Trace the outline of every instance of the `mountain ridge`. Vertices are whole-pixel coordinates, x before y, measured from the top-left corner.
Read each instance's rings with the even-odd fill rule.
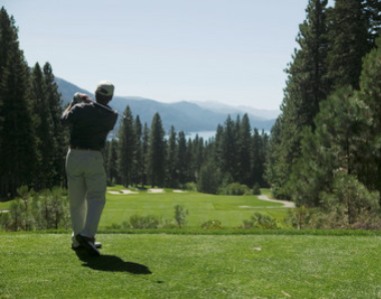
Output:
[[[172,125],[178,131],[190,132],[207,131],[215,131],[218,125],[222,125],[226,120],[228,116],[235,118],[239,115],[242,117],[246,112],[250,118],[251,127],[266,131],[270,131],[276,117],[269,118],[276,115],[276,111],[271,112],[268,116],[256,115],[252,112],[257,109],[246,107],[247,111],[224,104],[217,104],[212,102],[208,102],[204,105],[200,102],[181,101],[173,103],[165,103],[150,99],[138,96],[115,96],[110,105],[119,112],[120,116],[124,112],[127,106],[129,106],[135,118],[138,114],[142,124],[146,123],[150,126],[154,114],[159,113],[162,120],[163,126],[167,133]],[[88,94],[94,97],[94,94],[64,79],[56,77],[56,81],[58,89],[62,96],[63,104],[67,105],[72,99],[74,92],[80,92]]]

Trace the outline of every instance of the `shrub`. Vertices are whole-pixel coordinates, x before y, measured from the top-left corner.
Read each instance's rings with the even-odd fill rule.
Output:
[[[66,193],[62,188],[55,188],[51,190],[46,190],[39,193],[36,193],[24,186],[22,186],[17,190],[19,197],[12,202],[8,215],[0,218],[2,218],[1,225],[4,229],[15,231],[21,230],[48,229],[68,228],[70,221],[68,205]]]
[[[232,195],[236,196],[243,195],[249,195],[250,193],[250,189],[245,185],[238,183],[231,183],[226,186],[227,187],[221,188],[219,193],[225,195]]]
[[[33,209],[32,211],[33,204],[32,199],[33,191],[29,190],[27,186],[23,186],[17,189],[18,197],[11,203],[9,211],[8,216],[4,217],[2,224],[4,229],[13,231],[26,230],[33,230],[35,227],[35,219],[33,215]]]
[[[134,215],[130,217],[129,226],[128,224],[124,222],[123,225],[125,227],[129,227],[137,229],[147,229],[158,228],[160,224],[160,220],[155,216],[151,215],[145,216]]]
[[[185,184],[185,190],[192,191],[196,192],[197,190],[197,184],[193,182],[189,182]]]
[[[200,192],[212,194],[217,194],[218,191],[222,180],[222,177],[221,172],[218,167],[217,167],[211,163],[206,163],[208,164],[203,165],[200,170],[200,174],[197,183],[197,190]]]
[[[343,173],[338,173],[335,178],[333,184],[333,189],[331,193],[326,193],[322,194],[322,210],[328,214],[334,212],[334,213],[339,211],[345,217],[346,221],[343,225],[349,226],[354,225],[359,221],[365,221],[363,215],[368,215],[377,214],[380,208],[379,201],[379,192],[371,192],[360,182],[353,176]]]
[[[313,216],[313,209],[308,209],[308,208],[304,206],[300,206],[300,207],[294,209],[290,209],[288,210],[288,214],[285,220],[286,224],[298,229],[302,229],[311,225],[311,220]]]
[[[201,228],[206,229],[221,229],[223,228],[222,225],[221,221],[217,220],[209,220],[205,222],[201,225]]]
[[[0,227],[7,229],[8,222],[9,224],[10,222],[10,216],[8,211],[4,212],[5,211],[0,211]]]
[[[35,209],[35,217],[37,221],[37,228],[42,229],[49,229],[68,228],[70,225],[70,220],[68,202],[67,198],[64,194],[62,188],[54,188],[51,190],[44,190],[38,198],[34,201]]]
[[[256,212],[252,215],[250,220],[244,220],[243,228],[248,229],[254,228],[273,229],[278,228],[278,226],[275,219],[271,216]]]
[[[252,194],[255,195],[261,195],[260,185],[257,183],[255,183],[252,190]]]
[[[178,227],[182,228],[181,227],[185,226],[186,222],[186,218],[188,214],[188,210],[186,209],[181,205],[176,205],[175,208],[175,220],[178,226]]]

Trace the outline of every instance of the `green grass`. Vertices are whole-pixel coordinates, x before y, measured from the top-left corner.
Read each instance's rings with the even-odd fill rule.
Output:
[[[381,236],[334,236],[288,235],[206,235],[200,236],[192,235],[140,234],[136,235],[118,234],[99,235],[98,239],[103,242],[102,256],[98,258],[87,258],[77,255],[69,249],[70,239],[69,234],[4,233],[0,235],[0,254],[1,258],[0,277],[0,298],[164,298],[214,298],[315,298],[381,298]]]
[[[12,201],[2,202],[0,200],[0,212],[1,210],[5,210],[9,209],[11,202]]]
[[[209,220],[220,220],[223,227],[237,227],[242,225],[244,220],[249,219],[254,212],[259,212],[268,214],[275,218],[281,223],[288,211],[279,203],[269,202],[258,200],[256,196],[220,196],[191,192],[177,193],[167,189],[165,192],[156,194],[144,192],[126,195],[122,194],[114,195],[108,193],[106,205],[101,219],[100,228],[110,227],[113,224],[120,224],[128,220],[133,215],[137,215],[144,216],[151,215],[170,220],[174,220],[174,207],[179,204],[185,207],[189,212],[187,219],[187,227],[200,227],[201,224]],[[120,191],[122,187],[114,187],[107,191]]]

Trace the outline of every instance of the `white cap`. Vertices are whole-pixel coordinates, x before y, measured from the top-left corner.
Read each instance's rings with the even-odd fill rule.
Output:
[[[101,81],[98,85],[96,89],[96,93],[100,94],[101,95],[112,97],[114,92],[114,85],[109,81]]]

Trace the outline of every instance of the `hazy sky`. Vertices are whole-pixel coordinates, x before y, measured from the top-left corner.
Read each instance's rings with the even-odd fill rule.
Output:
[[[94,90],[99,81],[105,79],[112,81],[116,87],[116,94],[120,96],[140,96],[154,99],[164,102],[187,101],[210,101],[268,109],[278,109],[282,101],[286,78],[285,70],[297,45],[295,39],[299,30],[298,26],[305,18],[306,0],[102,0],[3,0],[2,4],[10,15],[14,16],[19,32],[20,45],[30,66],[38,62],[42,65],[47,61],[52,64],[54,74],[90,91]]]

